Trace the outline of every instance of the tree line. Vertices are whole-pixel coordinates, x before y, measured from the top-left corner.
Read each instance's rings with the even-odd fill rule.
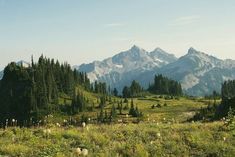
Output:
[[[137,81],[133,80],[130,86],[131,87],[125,86],[124,87],[122,91],[122,94],[125,99],[127,98],[131,98],[141,96],[141,94],[144,90],[142,86],[141,88],[141,86]]]
[[[215,120],[226,119],[225,117],[229,117],[229,116],[233,115],[232,118],[235,114],[235,80],[228,80],[223,83],[221,89],[221,94],[218,94],[218,93],[214,91],[212,95],[210,96],[205,97],[210,100],[212,97],[214,102],[213,104],[209,102],[208,106],[205,108],[201,108],[199,112],[191,119],[194,120],[198,120],[211,121]],[[220,98],[222,98],[222,100],[220,104],[218,104],[217,105],[216,100]]]
[[[149,85],[149,88],[146,90],[148,91],[155,94],[166,95],[178,96],[183,95],[183,93],[181,85],[179,82],[175,81],[163,76],[164,75],[155,75],[154,79],[154,83]],[[133,80],[130,86],[124,86],[122,93],[123,98],[132,98],[136,97],[143,96],[143,92],[145,91],[141,85],[135,80]],[[115,88],[114,90],[116,90]]]
[[[74,92],[76,86],[79,86],[85,90],[92,92],[101,93],[106,93],[106,85],[103,83],[99,83],[91,84],[88,78],[86,73],[80,72],[72,69],[70,65],[66,63],[60,64],[58,60],[50,59],[47,58],[42,55],[39,59],[37,63],[35,63],[32,56],[31,63],[29,67],[25,67],[17,64],[13,62],[7,65],[4,70],[4,75],[0,83],[0,123],[2,124],[9,120],[16,119],[18,120],[18,124],[22,126],[31,125],[41,120],[44,116],[57,111],[59,108],[58,103],[61,92],[71,98],[75,97]],[[85,98],[83,94],[79,93],[74,100],[76,100],[71,107],[72,111],[78,110],[82,111],[85,105],[79,106],[75,104],[85,104]]]
[[[178,82],[168,78],[162,75],[155,75],[154,82],[154,83],[149,85],[148,91],[149,91],[155,94],[161,94],[170,95],[179,96],[183,94],[181,84]]]
[[[219,105],[216,113],[216,117],[220,118],[224,116],[228,116],[227,115],[230,109],[231,110],[235,110],[235,80],[227,80],[229,81],[225,81],[222,85],[221,92],[221,96],[222,100],[221,105]]]

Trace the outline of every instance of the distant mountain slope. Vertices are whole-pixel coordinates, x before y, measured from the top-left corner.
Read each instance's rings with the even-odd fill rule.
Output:
[[[198,51],[193,48],[189,49],[187,54],[183,56],[178,59],[173,55],[167,53],[159,48],[158,48],[151,52],[148,52],[134,45],[130,50],[120,53],[114,56],[103,61],[96,61],[92,63],[88,64],[84,64],[80,66],[76,66],[77,69],[88,73],[89,78],[93,81],[97,80],[106,82],[112,86],[118,88],[120,92],[124,85],[129,85],[132,80],[134,79],[140,82],[144,87],[148,87],[149,83],[153,81],[154,75],[158,74],[162,74],[175,80],[180,81],[185,92],[190,95],[201,96],[207,94],[211,94],[214,89],[220,93],[221,83],[229,79],[235,79],[235,60],[222,60],[212,56],[210,56],[205,53]]]
[[[187,94],[192,95],[198,96],[202,96],[206,94],[211,94],[215,90],[220,92],[221,87],[221,83],[229,79],[235,79],[235,61],[231,60],[222,60],[191,48],[190,48],[185,56],[183,56],[173,63],[169,64],[165,66],[160,69],[156,69],[145,74],[146,78],[139,79],[141,82],[149,80],[148,78],[150,78],[156,73],[164,75],[181,82],[182,87]]]
[[[0,71],[0,81],[2,79],[3,75],[3,71]]]
[[[159,68],[163,66],[172,62],[176,61],[177,59],[174,55],[166,53],[166,52],[159,48],[158,48],[151,52],[148,52],[134,45],[131,49],[120,53],[110,58],[106,59],[102,61],[94,61],[93,63],[87,64],[83,64],[80,66],[73,66],[80,71],[83,71],[88,73],[89,78],[93,81],[97,80],[106,82],[113,87],[119,86],[120,87],[127,84],[137,76],[141,73],[151,70],[155,68]]]

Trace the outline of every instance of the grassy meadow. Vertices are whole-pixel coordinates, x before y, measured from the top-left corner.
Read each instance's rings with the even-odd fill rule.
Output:
[[[207,107],[209,100],[202,99],[190,99],[182,97],[171,99],[166,99],[163,97],[152,95],[134,99],[134,103],[145,116],[136,124],[137,119],[127,115],[129,110],[123,110],[121,116],[119,113],[114,123],[108,124],[98,124],[92,121],[98,112],[98,108],[91,112],[85,112],[86,116],[91,118],[91,122],[84,127],[79,124],[74,126],[67,125],[65,126],[62,124],[64,119],[68,119],[70,117],[58,113],[48,118],[47,124],[43,126],[28,128],[9,127],[9,128],[0,130],[0,156],[18,157],[16,156],[29,157],[27,156],[44,157],[48,156],[57,157],[68,157],[79,156],[75,151],[77,147],[89,150],[87,156],[96,157],[134,157],[183,156],[196,156],[200,157],[205,156],[213,157],[228,156],[235,156],[235,132],[227,129],[222,121],[205,123],[201,122],[193,122],[187,121],[201,108]],[[109,111],[113,103],[116,104],[114,101],[107,104],[105,108]],[[89,95],[90,99],[96,102],[95,95]],[[80,116],[77,115],[73,117],[79,120]],[[153,108],[152,105],[159,106]],[[61,126],[56,125],[58,122]]]

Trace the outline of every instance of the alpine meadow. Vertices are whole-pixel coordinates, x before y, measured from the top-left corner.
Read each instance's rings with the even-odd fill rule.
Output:
[[[140,157],[235,157],[235,31],[235,2],[231,0],[224,2],[218,0],[198,1],[177,0],[173,2],[158,0],[121,0],[117,1],[47,0],[36,1],[24,0],[0,0],[0,129],[0,157]],[[162,45],[163,49],[157,45]]]

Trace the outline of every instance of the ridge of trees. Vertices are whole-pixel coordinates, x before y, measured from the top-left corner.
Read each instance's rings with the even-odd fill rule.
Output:
[[[216,117],[219,118],[223,117],[228,115],[229,110],[235,110],[235,80],[229,80],[227,81],[226,81],[222,84],[221,93],[222,102],[221,103],[218,107],[216,113]]]
[[[39,121],[45,116],[58,110],[58,106],[59,96],[62,92],[73,100],[71,107],[72,113],[76,113],[79,111],[83,111],[87,102],[85,96],[80,92],[75,95],[74,92],[76,86],[81,86],[85,90],[90,92],[106,94],[107,93],[106,84],[102,83],[95,82],[93,85],[88,78],[86,73],[80,72],[74,69],[74,71],[68,63],[60,64],[58,60],[50,59],[47,58],[42,55],[39,59],[37,63],[35,63],[32,56],[31,64],[27,68],[22,65],[18,65],[13,62],[7,65],[4,70],[4,74],[2,79],[0,82],[0,124],[4,124],[6,120],[17,119],[19,125],[23,126],[30,125]]]
[[[210,99],[213,98],[214,103],[209,103],[209,105],[205,108],[201,108],[199,112],[191,119],[189,120],[200,120],[209,121],[222,119],[226,119],[225,117],[231,118],[232,114],[234,117],[235,109],[235,80],[227,80],[229,81],[225,81],[222,85],[221,92],[221,96],[222,100],[220,104],[218,104],[217,105],[216,100],[220,98],[220,95],[214,91],[212,95],[210,96],[205,97]]]
[[[178,82],[163,76],[163,75],[159,74],[161,75],[155,75],[154,82],[154,83],[149,85],[148,91],[149,91],[155,94],[161,94],[170,95],[179,96],[183,94],[181,84]]]
[[[131,87],[125,86],[124,87],[122,93],[122,94],[125,99],[127,98],[131,98],[141,96],[141,94],[144,90],[141,86],[137,81],[133,80],[130,86]]]

